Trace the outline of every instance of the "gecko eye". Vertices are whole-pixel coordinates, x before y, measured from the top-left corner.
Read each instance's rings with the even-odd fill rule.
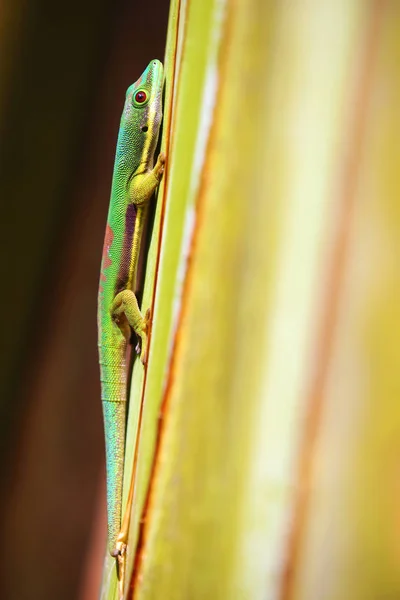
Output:
[[[148,100],[148,95],[146,91],[142,89],[143,90],[139,90],[134,94],[133,99],[133,101],[134,105],[140,107],[146,104]]]
[[[141,103],[145,102],[145,101],[147,97],[146,93],[143,91],[138,91],[135,95],[135,100],[137,103]]]

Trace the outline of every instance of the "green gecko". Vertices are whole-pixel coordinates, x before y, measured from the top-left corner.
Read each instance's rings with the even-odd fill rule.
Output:
[[[149,202],[163,175],[165,156],[161,152],[153,168],[155,151],[162,117],[163,66],[158,60],[152,60],[138,80],[128,88],[120,124],[113,175],[111,195],[103,252],[98,299],[98,341],[106,451],[108,543],[110,554],[118,559],[119,568],[118,577],[123,579],[123,566],[127,540],[127,524],[121,527],[122,513],[122,493],[125,449],[127,390],[127,350],[133,331],[140,340],[141,360],[143,364],[147,362],[149,310],[144,317],[139,309],[135,293],[138,261],[145,218]],[[130,507],[125,510],[129,520]]]

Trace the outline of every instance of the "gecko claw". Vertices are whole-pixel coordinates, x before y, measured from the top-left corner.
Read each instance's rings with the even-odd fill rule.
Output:
[[[149,307],[146,311],[145,316],[144,318],[146,331],[148,331],[149,324],[150,322],[151,314],[151,310]]]
[[[160,181],[164,172],[166,159],[166,156],[164,152],[161,152],[158,157],[156,164],[154,168],[154,172],[156,176],[156,178]]]
[[[125,571],[126,548],[126,544],[121,542],[117,542],[116,548],[113,552],[113,557],[114,555],[116,559],[117,577],[118,581],[119,599],[122,600],[124,596]]]
[[[150,325],[151,317],[151,311],[149,307],[146,311],[144,319],[143,330],[145,335],[141,339],[142,350],[141,353],[141,361],[143,365],[146,365],[148,356],[148,342]]]
[[[113,558],[117,558],[124,555],[126,551],[126,547],[127,547],[126,543],[121,541],[117,541],[115,547],[110,553]]]

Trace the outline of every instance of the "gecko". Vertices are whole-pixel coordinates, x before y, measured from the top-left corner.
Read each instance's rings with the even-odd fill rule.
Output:
[[[138,263],[144,224],[150,200],[163,175],[165,162],[165,153],[160,153],[154,166],[154,157],[162,119],[163,65],[159,60],[152,60],[138,80],[127,89],[117,142],[110,201],[102,258],[98,297],[98,341],[102,402],[105,433],[108,543],[109,552],[117,559],[118,578],[121,579],[122,565],[127,545],[128,527],[122,527],[122,495],[124,468],[127,409],[127,397],[128,365],[127,350],[134,333],[137,338],[141,361],[145,366],[147,359],[150,310],[143,317],[135,295]]]

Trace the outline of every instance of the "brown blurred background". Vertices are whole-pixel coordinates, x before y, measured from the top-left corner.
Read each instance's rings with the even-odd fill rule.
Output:
[[[0,149],[1,248],[0,433],[1,491],[0,599],[97,598],[105,538],[105,513],[103,436],[97,361],[96,330],[96,297],[103,236],[108,205],[116,138],[125,91],[154,56],[163,60],[169,4],[166,0],[143,2],[135,0],[74,0],[61,4],[43,0],[2,0],[0,7]]]

